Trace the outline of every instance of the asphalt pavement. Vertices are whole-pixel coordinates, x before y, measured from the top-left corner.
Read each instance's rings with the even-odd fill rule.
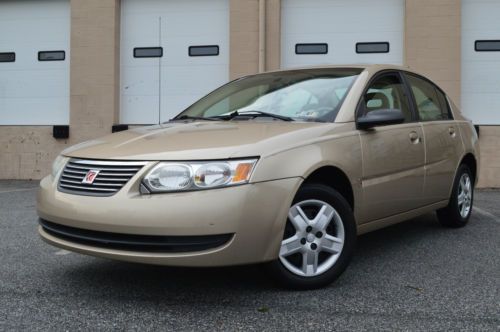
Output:
[[[221,268],[173,268],[126,263],[84,256],[55,248],[44,243],[38,238],[35,200],[37,181],[0,181],[0,331],[18,330],[41,331],[108,330],[158,330],[197,331],[223,330],[266,331],[284,330],[301,331],[351,330],[368,331],[381,330],[438,331],[447,330],[500,331],[500,191],[476,191],[474,210],[469,224],[463,229],[447,229],[440,226],[431,214],[359,237],[357,250],[349,269],[332,285],[324,289],[299,292],[279,289],[268,279],[261,266]]]

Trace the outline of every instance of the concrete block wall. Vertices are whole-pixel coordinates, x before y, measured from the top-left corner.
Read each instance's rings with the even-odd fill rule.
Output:
[[[259,38],[259,0],[230,0],[230,66],[229,70],[230,74],[230,79],[234,79],[246,75],[258,72]]]
[[[460,82],[461,62],[461,7],[460,0],[406,0],[405,13],[405,64],[410,67],[421,72],[437,83],[440,87],[444,89],[457,105],[459,105],[461,84]]]
[[[259,0],[230,0],[230,79],[234,79],[245,75],[258,73],[259,69]],[[264,56],[265,70],[276,70],[280,68],[281,21],[281,0],[265,0],[265,54]]]
[[[55,140],[52,136],[52,126],[0,126],[0,179],[39,179],[50,173],[52,162],[57,155],[69,144],[68,140]]]
[[[478,183],[478,187],[495,188],[500,188],[500,126],[480,126],[480,144],[481,154],[480,177]]]
[[[281,0],[266,0],[266,32],[265,50],[266,48],[265,57],[265,69],[270,71],[280,69],[281,55]]]
[[[71,0],[71,52],[70,75],[70,117],[71,139],[78,142],[105,135],[110,133],[112,125],[118,121],[119,107],[119,91],[120,87],[119,72],[120,0]]]

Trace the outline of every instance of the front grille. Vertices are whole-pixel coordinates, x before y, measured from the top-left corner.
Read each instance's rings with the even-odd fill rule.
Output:
[[[118,161],[84,160],[80,159],[70,159],[65,166],[58,183],[58,191],[79,195],[96,196],[109,196],[113,195],[121,189],[147,162]],[[92,183],[84,183],[84,179],[90,170],[99,171]]]
[[[194,236],[173,236],[151,235],[139,235],[96,231],[77,228],[62,225],[39,219],[40,224],[44,231],[56,237],[73,242],[96,247],[131,251],[173,253],[200,251],[216,248],[221,246],[229,242],[234,234],[225,234]]]

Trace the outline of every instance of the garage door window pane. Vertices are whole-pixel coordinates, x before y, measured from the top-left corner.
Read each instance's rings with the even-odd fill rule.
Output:
[[[494,51],[500,51],[500,40],[478,40],[476,41],[475,42],[475,51],[481,52]]]
[[[134,58],[155,58],[162,57],[163,55],[163,48],[161,47],[144,47],[140,48],[134,48],[133,52],[134,54]]]
[[[209,45],[205,46],[190,46],[189,49],[189,56],[218,56],[219,54],[219,46],[217,45]]]
[[[389,53],[389,43],[387,42],[363,42],[361,43],[357,43],[356,46],[356,53]]]
[[[39,52],[38,53],[38,60],[41,61],[61,61],[65,60],[65,51],[41,51]]]
[[[13,52],[3,52],[5,53],[0,53],[0,62],[14,62],[15,60],[15,53]]]
[[[298,54],[327,54],[328,52],[328,44],[324,43],[309,43],[307,44],[296,44],[295,47],[295,53]]]

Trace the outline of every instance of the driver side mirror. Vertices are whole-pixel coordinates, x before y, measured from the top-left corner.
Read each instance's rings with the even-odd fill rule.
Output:
[[[405,119],[404,115],[400,109],[380,109],[371,111],[364,115],[358,118],[356,122],[357,128],[365,130],[377,126],[396,124],[403,123]]]

